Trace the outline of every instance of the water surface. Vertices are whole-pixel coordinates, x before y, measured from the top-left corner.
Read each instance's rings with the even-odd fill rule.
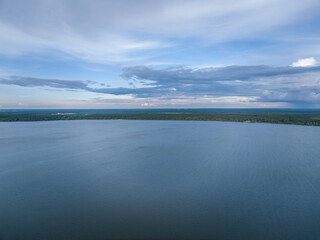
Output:
[[[120,120],[92,121],[68,121],[0,123],[0,239],[196,239],[320,239],[320,127],[220,122],[164,121],[130,121]]]

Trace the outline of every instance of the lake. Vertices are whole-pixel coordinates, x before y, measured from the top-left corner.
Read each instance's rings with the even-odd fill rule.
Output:
[[[219,122],[170,121],[85,120],[79,121],[23,122],[0,123],[0,240],[13,239],[149,239],[280,239],[320,239],[320,127],[266,124]]]

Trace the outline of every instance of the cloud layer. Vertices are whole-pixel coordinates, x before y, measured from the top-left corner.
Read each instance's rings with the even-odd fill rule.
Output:
[[[43,79],[27,77],[20,77],[0,78],[0,84],[7,85],[13,85],[23,87],[39,87],[77,91],[83,91],[101,94],[124,95],[130,95],[136,98],[147,99],[151,101],[142,106],[154,106],[155,100],[170,101],[174,100],[179,102],[200,101],[209,103],[220,102],[264,102],[268,103],[272,102],[287,103],[293,106],[300,106],[316,104],[320,104],[320,67],[281,67],[259,66],[232,66],[217,68],[194,68],[178,67],[172,68],[156,69],[144,66],[123,68],[122,77],[134,85],[139,85],[139,87],[125,88],[119,88],[103,87],[99,84],[93,81],[62,80],[56,79]]]
[[[297,22],[305,16],[306,11],[309,15],[320,6],[319,1],[315,0],[294,1],[284,0],[242,0],[202,0],[198,1],[186,0],[166,0],[154,1],[140,0],[134,1],[126,0],[108,1],[98,0],[93,2],[88,0],[29,0],[27,5],[24,0],[1,0],[0,5],[0,50],[2,54],[16,55],[54,52],[89,61],[109,64],[135,62],[139,61],[147,56],[146,52],[156,49],[160,49],[181,44],[178,40],[187,39],[197,39],[203,42],[210,43],[223,42],[249,38],[267,38],[271,31],[293,22]]]

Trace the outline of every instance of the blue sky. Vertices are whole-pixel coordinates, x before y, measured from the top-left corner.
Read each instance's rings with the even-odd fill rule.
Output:
[[[45,108],[301,108],[320,108],[320,0],[200,0],[196,1],[168,0],[150,1],[144,0],[117,0],[111,1],[94,0],[0,0],[0,109]]]

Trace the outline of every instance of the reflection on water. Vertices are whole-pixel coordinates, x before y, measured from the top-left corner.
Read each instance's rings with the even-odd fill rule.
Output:
[[[72,121],[13,123],[0,123],[0,239],[197,239],[320,239],[320,128],[283,125],[211,122],[154,121]]]

